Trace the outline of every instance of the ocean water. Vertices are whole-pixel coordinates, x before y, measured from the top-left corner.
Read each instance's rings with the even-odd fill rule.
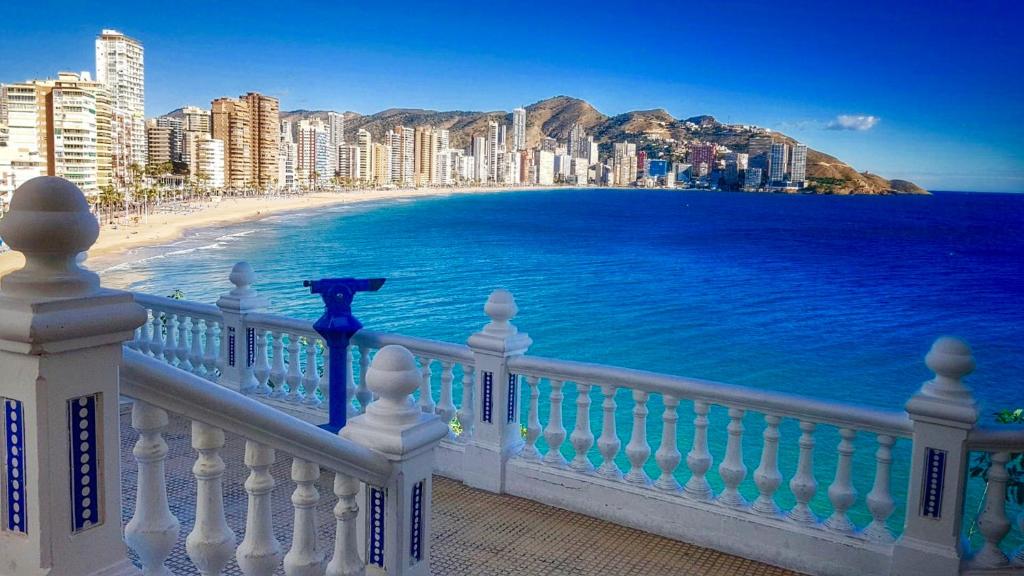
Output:
[[[968,379],[987,419],[998,408],[1024,406],[1024,388],[1019,375],[1024,353],[1024,194],[937,193],[932,196],[845,197],[639,190],[571,189],[475,195],[363,204],[274,216],[260,221],[195,232],[170,245],[136,250],[127,259],[90,261],[106,285],[161,294],[181,290],[188,299],[211,302],[230,287],[226,277],[234,261],[248,260],[258,272],[257,288],[271,299],[273,311],[315,320],[321,309],[320,299],[301,287],[304,279],[335,276],[386,276],[382,291],[357,297],[355,311],[367,328],[460,342],[487,323],[482,307],[490,291],[502,286],[513,292],[521,310],[514,322],[533,338],[532,354],[611,364],[733,383],[897,410],[930,375],[922,359],[935,337],[950,334],[970,342],[979,367]],[[831,477],[836,436],[827,429],[818,434],[819,502]],[[861,500],[871,487],[874,439],[860,435],[856,459]],[[782,427],[781,466],[787,480],[795,465],[797,427],[788,421]],[[748,481],[758,463],[761,419],[747,417]],[[723,410],[712,413],[711,441],[717,467],[725,440]],[[631,400],[623,390],[619,395],[619,435],[628,442]],[[648,427],[653,452],[660,438],[660,403],[652,401]],[[691,412],[681,405],[680,450],[689,449]],[[599,393],[592,393],[594,432],[599,433]],[[899,494],[905,471],[898,459],[895,483]],[[547,421],[547,403],[542,401],[541,422]],[[897,443],[897,456],[906,454],[905,442]]]

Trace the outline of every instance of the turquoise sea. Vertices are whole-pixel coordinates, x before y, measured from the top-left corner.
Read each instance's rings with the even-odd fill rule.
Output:
[[[366,328],[461,342],[487,321],[481,309],[492,288],[511,289],[521,309],[515,323],[535,340],[530,353],[685,375],[897,410],[930,375],[922,359],[934,338],[951,333],[967,340],[973,346],[979,368],[968,378],[988,420],[996,408],[1024,406],[1024,386],[1019,377],[1024,352],[1024,194],[938,193],[931,196],[846,197],[649,190],[568,189],[462,196],[358,204],[269,217],[264,220],[193,232],[171,245],[135,250],[127,259],[90,261],[106,285],[161,294],[181,290],[188,299],[211,302],[230,287],[226,277],[234,261],[248,260],[259,274],[257,289],[271,298],[273,311],[315,320],[321,309],[320,300],[301,286],[304,279],[334,276],[387,276],[388,282],[379,293],[358,296],[355,308]],[[830,480],[836,435],[825,429],[818,435],[819,501]],[[871,489],[874,439],[858,438],[858,486],[862,498]],[[748,481],[758,463],[761,419],[747,417]],[[796,427],[784,424],[781,466],[787,480],[795,465]],[[714,411],[711,438],[717,467],[725,437],[723,413]],[[628,442],[630,401],[620,393],[619,434]],[[689,449],[689,411],[681,406],[680,447]],[[651,403],[651,450],[657,449],[660,407]]]

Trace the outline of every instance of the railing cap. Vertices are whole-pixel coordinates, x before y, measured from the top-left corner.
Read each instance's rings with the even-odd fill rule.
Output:
[[[920,389],[906,404],[906,410],[912,419],[947,424],[955,427],[972,428],[978,418],[978,410],[970,388],[963,383],[962,378],[972,372],[976,365],[971,349],[964,341],[953,337],[943,336],[935,341],[925,358],[926,365],[935,373],[935,378],[924,383]]]
[[[265,309],[269,304],[269,300],[259,295],[252,285],[256,281],[257,276],[252,266],[247,261],[240,261],[234,265],[228,278],[234,287],[231,291],[223,295],[218,300],[217,305],[220,309],[238,313],[259,311]]]
[[[509,355],[522,354],[533,342],[527,334],[519,332],[516,326],[509,321],[518,314],[518,307],[512,294],[506,289],[496,289],[490,295],[484,306],[484,311],[491,320],[480,332],[471,336],[468,342],[470,347],[494,353]]]

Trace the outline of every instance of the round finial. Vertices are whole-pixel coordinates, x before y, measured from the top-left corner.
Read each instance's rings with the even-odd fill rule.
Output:
[[[250,287],[256,281],[256,275],[252,266],[248,262],[242,261],[234,265],[229,276],[229,280],[235,287],[230,293],[235,296],[251,296],[255,294],[255,290]]]
[[[514,297],[507,289],[497,289],[491,293],[484,307],[485,313],[490,317],[491,321],[484,329],[485,332],[497,335],[514,335],[517,331],[516,327],[509,322],[519,312]]]
[[[973,371],[976,365],[970,347],[962,340],[948,336],[941,337],[934,342],[925,359],[927,367],[937,375],[932,383],[934,392],[947,395],[961,395],[965,393],[966,389],[962,382],[962,378]]]
[[[417,413],[410,396],[421,384],[422,376],[414,357],[407,349],[399,345],[389,345],[380,349],[373,358],[366,375],[368,389],[379,398],[366,409],[376,415],[398,417],[411,415],[415,417]]]
[[[45,176],[31,179],[15,189],[8,214],[0,221],[0,235],[11,248],[25,255],[25,267],[5,276],[0,283],[5,294],[14,296],[43,297],[74,297],[92,293],[99,288],[98,275],[78,267],[77,256],[92,246],[99,234],[99,224],[90,211],[85,197],[79,188],[63,178]]]

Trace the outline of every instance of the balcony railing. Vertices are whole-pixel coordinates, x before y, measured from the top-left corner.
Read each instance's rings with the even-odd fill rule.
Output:
[[[492,492],[511,494],[775,565],[814,574],[903,574],[1024,573],[1024,516],[1007,504],[1008,462],[1024,450],[1022,428],[980,426],[978,409],[963,379],[975,366],[969,347],[954,338],[937,339],[925,361],[935,375],[903,406],[887,410],[664,374],[527,355],[531,340],[511,323],[518,309],[510,293],[496,290],[483,307],[490,321],[464,345],[362,330],[346,355],[348,424],[339,436],[319,430],[333,401],[324,342],[307,321],[269,314],[251,266],[239,262],[228,276],[233,288],[213,304],[101,290],[94,275],[75,266],[74,257],[95,239],[84,199],[63,180],[43,178],[23,186],[0,232],[29,263],[0,282],[0,361],[8,378],[0,380],[5,428],[1,550],[17,575],[62,566],[61,574],[119,572],[128,562],[119,548],[121,491],[117,458],[103,458],[103,448],[116,445],[118,396],[131,398],[138,477],[135,514],[122,533],[148,574],[159,574],[181,531],[167,500],[163,430],[171,413],[191,420],[195,463],[195,521],[185,542],[189,557],[201,573],[219,573],[233,555],[244,574],[271,574],[282,565],[286,574],[428,573],[431,471]],[[226,433],[245,438],[247,528],[239,545],[224,520],[221,451]],[[291,454],[294,514],[291,549],[285,555],[273,534],[268,495],[276,483],[269,471],[277,453]],[[321,469],[335,474],[337,533],[331,555],[318,544],[312,521]],[[987,471],[974,487],[967,473],[973,455],[987,454]],[[89,562],[68,564],[77,555],[88,554]]]

